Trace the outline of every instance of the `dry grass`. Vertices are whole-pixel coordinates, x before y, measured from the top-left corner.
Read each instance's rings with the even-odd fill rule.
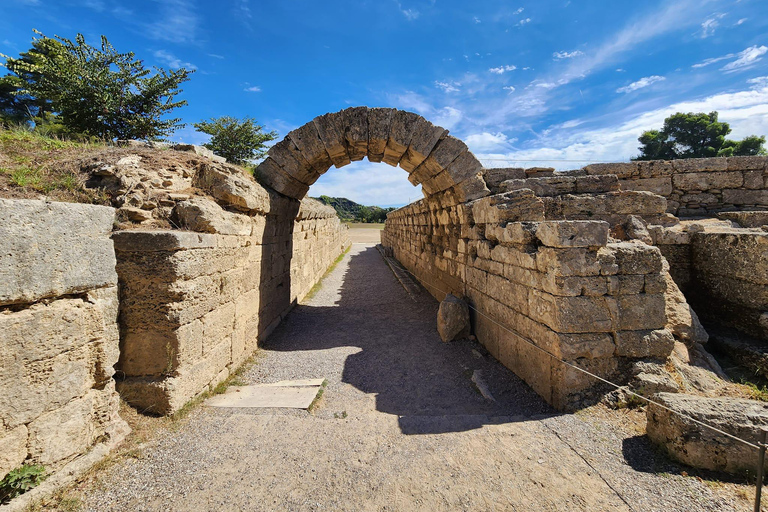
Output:
[[[97,191],[86,189],[85,184],[86,177],[73,162],[87,154],[107,147],[104,143],[87,143],[48,137],[21,127],[0,128],[0,197],[13,198],[37,198],[41,195],[60,201],[100,204],[108,204],[108,198]]]

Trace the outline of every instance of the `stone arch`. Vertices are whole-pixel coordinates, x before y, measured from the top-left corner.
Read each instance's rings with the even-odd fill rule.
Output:
[[[470,151],[464,142],[448,134],[448,130],[433,124],[418,114],[392,108],[351,107],[335,113],[324,114],[287,134],[284,139],[269,150],[265,159],[256,169],[256,177],[263,184],[288,197],[302,199],[312,184],[333,165],[338,168],[366,157],[372,162],[383,162],[393,166],[399,166],[409,173],[409,181],[415,186],[421,184],[425,197],[442,192],[453,193],[459,202],[475,199],[490,194],[482,176],[482,165]]]

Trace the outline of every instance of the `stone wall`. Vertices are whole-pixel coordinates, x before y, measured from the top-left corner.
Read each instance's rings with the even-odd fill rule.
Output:
[[[667,198],[667,211],[680,217],[712,215],[717,212],[732,210],[768,210],[768,157],[723,157],[718,158],[598,164],[587,166],[582,171],[589,175],[617,175],[622,190],[632,190],[649,191]]]
[[[172,216],[181,226],[197,231],[122,231],[114,234],[120,289],[121,352],[118,367],[118,388],[123,398],[141,410],[164,414],[176,411],[193,397],[217,385],[246,360],[293,306],[310,288],[348,244],[346,233],[332,209],[309,199],[300,202],[264,192],[269,201],[248,206],[248,213],[229,211],[209,199],[195,198],[177,204]]]
[[[690,297],[691,302],[704,320],[732,327],[763,340],[768,340],[768,233],[760,229],[746,229],[724,228],[719,230],[699,232],[693,235],[691,247],[692,251],[693,282]]]
[[[555,360],[540,349],[603,376],[612,376],[623,359],[669,356],[675,339],[665,327],[666,320],[661,251],[641,242],[608,243],[609,232],[615,227],[603,220],[548,220],[549,198],[536,196],[529,187],[491,196],[463,205],[436,195],[389,213],[381,243],[393,251],[394,256],[440,301],[449,293],[467,298],[474,309],[473,328],[478,339],[492,354],[556,407],[567,407],[579,399],[580,393],[595,384],[593,380]],[[608,211],[606,206],[616,199],[607,191],[602,199],[590,200],[590,207]]]
[[[9,471],[25,463],[45,465],[48,471],[57,469],[98,444],[113,445],[124,437],[129,427],[117,416],[119,402],[112,377],[118,357],[117,298],[117,279],[113,246],[109,237],[115,217],[115,209],[97,206],[46,202],[37,200],[0,200],[0,479]]]

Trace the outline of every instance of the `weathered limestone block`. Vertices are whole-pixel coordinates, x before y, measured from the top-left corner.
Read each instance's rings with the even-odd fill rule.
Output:
[[[344,136],[344,130],[341,121],[335,113],[328,113],[315,118],[313,122],[331,160],[336,167],[339,168],[350,163],[351,161],[347,152]]]
[[[269,149],[268,154],[269,158],[275,162],[285,173],[301,183],[310,184],[317,179],[317,172],[309,161],[304,157],[302,152],[296,147],[291,138],[287,137],[277,143]]]
[[[325,173],[333,164],[318,133],[316,125],[310,122],[288,133],[286,137],[290,139],[301,152],[303,157],[312,167],[318,175]]]
[[[501,193],[500,186],[504,181],[518,179],[525,179],[526,177],[525,169],[521,168],[488,168],[483,170],[483,177],[487,185],[493,194]]]
[[[567,176],[552,176],[554,177],[531,178],[515,180],[509,180],[501,183],[500,188],[502,192],[524,189],[531,189],[536,195],[541,197],[548,196],[555,196],[565,194],[570,194],[576,192],[576,178]]]
[[[692,238],[694,266],[697,273],[704,279],[708,276],[722,276],[742,280],[748,283],[768,285],[768,233],[760,230],[722,229],[724,230],[700,232],[695,234]]]
[[[638,162],[630,162],[628,163],[615,163],[593,164],[583,167],[589,175],[602,175],[609,174],[616,175],[620,180],[629,179],[635,177],[639,177]]]
[[[672,176],[672,181],[674,188],[688,191],[693,190],[706,191],[712,189],[731,189],[743,187],[743,177],[742,173],[732,172],[702,172],[700,173],[692,172],[690,173],[676,174]]]
[[[708,171],[723,171],[727,170],[727,158],[721,157],[716,158],[703,158],[681,159],[673,160],[671,163],[676,173],[692,173]]]
[[[213,201],[200,197],[196,197],[177,203],[172,212],[172,219],[183,229],[188,229],[197,232],[247,236],[251,234],[253,226],[250,217],[226,211]]]
[[[460,140],[449,135],[439,140],[430,154],[412,174],[419,177],[420,182],[424,182],[443,171],[452,162],[462,154],[468,151],[467,146]]]
[[[611,243],[607,245],[612,251],[619,269],[619,274],[652,274],[662,272],[663,260],[660,252],[658,248],[642,243],[636,242],[620,242],[618,243]]]
[[[405,153],[400,161],[400,166],[411,174],[429,155],[439,140],[449,133],[444,128],[437,126],[422,118],[418,118],[410,143]]]
[[[666,324],[665,299],[663,294],[654,294],[643,293],[639,294],[632,294],[618,295],[604,298],[617,328],[614,330],[624,330],[663,329]]]
[[[22,465],[28,454],[27,444],[28,440],[28,430],[25,425],[21,425],[9,431],[0,433],[0,480],[9,472]]]
[[[487,187],[480,174],[479,173],[455,185],[451,189],[455,197],[456,201],[463,203],[489,196],[490,192]]]
[[[650,403],[646,411],[648,437],[679,461],[697,468],[738,474],[753,473],[757,464],[758,450],[708,429],[680,415]],[[731,434],[754,444],[759,443],[760,429],[768,426],[768,404],[756,401],[731,398],[711,398],[672,393],[659,393],[653,398],[666,407]]]
[[[258,182],[288,197],[299,199],[305,196],[308,191],[312,181],[305,183],[300,181],[283,168],[274,160],[268,156],[266,159],[259,164],[254,172],[254,174]],[[311,179],[316,179],[320,175],[316,175]],[[256,210],[261,213],[261,210]]]
[[[475,222],[479,224],[495,224],[499,223],[532,220],[544,220],[544,204],[530,189],[525,189],[491,196],[478,200],[472,204],[472,213]]]
[[[577,194],[592,193],[602,193],[616,191],[621,189],[618,178],[614,175],[607,175],[601,176],[596,175],[592,176],[577,177],[575,183],[575,191]]]
[[[530,290],[530,316],[535,320],[539,321],[555,331],[561,333],[589,333],[610,332],[614,330],[614,321],[604,298],[600,297],[560,297],[536,290]]]
[[[674,338],[671,332],[666,329],[659,329],[655,330],[628,330],[617,332],[615,334],[616,355],[620,357],[638,358],[653,357],[664,359],[670,355],[674,347]]]
[[[669,267],[667,263],[662,274],[663,278],[666,285],[665,292],[667,323],[667,327],[673,334],[677,338],[689,345],[696,343],[705,344],[709,339],[709,335],[701,324],[697,315],[691,307],[668,271]]]
[[[411,112],[397,110],[393,116],[390,127],[389,138],[384,153],[383,162],[393,166],[397,166],[407,149],[411,141],[417,121],[421,117]]]
[[[470,318],[468,305],[462,300],[449,293],[441,303],[438,310],[437,324],[437,328],[441,338],[445,342],[466,338],[470,332]]]
[[[74,399],[62,407],[42,415],[29,424],[29,453],[31,458],[40,464],[48,465],[66,459],[85,452],[92,444],[95,431],[93,419],[93,398],[91,393],[87,393],[82,397]]]
[[[209,193],[216,199],[226,205],[242,211],[266,214],[270,211],[270,200],[269,193],[260,185],[252,179],[233,169],[219,167],[207,166],[202,168],[194,184]]]
[[[727,204],[739,205],[745,205],[768,206],[768,190],[754,190],[732,189],[723,190],[723,202]]]
[[[115,217],[115,210],[108,207],[81,204],[49,202],[38,200],[12,200],[0,199],[0,305],[34,302],[44,298],[81,293],[91,289],[114,285],[116,281],[114,251],[109,237]]]
[[[717,218],[736,222],[741,228],[758,228],[765,225],[768,225],[768,211],[735,211],[731,212],[721,212],[717,214]]]
[[[673,189],[672,184],[672,177],[668,176],[662,177],[638,179],[632,179],[622,180],[620,185],[622,190],[633,191],[646,191],[667,197],[672,194]]]
[[[597,221],[545,221],[536,224],[536,238],[549,247],[600,247],[607,244],[610,228],[607,222]]]
[[[344,130],[343,134],[347,151],[351,161],[358,161],[367,156],[369,135],[368,132],[368,107],[351,107],[338,112],[339,116],[342,120]]]
[[[368,108],[368,159],[372,162],[382,162],[385,150],[389,136],[392,118],[397,110],[390,108]]]
[[[481,175],[483,169],[479,161],[475,158],[473,154],[467,151],[456,158],[445,168],[445,172],[449,175],[454,183],[459,183],[475,176]]]

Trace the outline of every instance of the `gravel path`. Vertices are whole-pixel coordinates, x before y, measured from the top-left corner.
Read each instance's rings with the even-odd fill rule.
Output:
[[[297,307],[264,345],[259,363],[245,375],[249,382],[325,377],[329,383],[315,411],[261,410],[199,408],[179,429],[163,431],[134,458],[127,458],[103,472],[85,491],[86,510],[348,510],[352,511],[449,510],[578,510],[645,511],[734,510],[746,504],[693,477],[680,476],[681,469],[660,456],[646,441],[613,417],[622,413],[588,412],[570,415],[557,414],[516,377],[471,341],[443,344],[435,331],[437,304],[426,292],[415,302],[398,283],[372,244],[355,244],[312,299]],[[472,372],[479,371],[496,401],[484,399],[471,382]]]

